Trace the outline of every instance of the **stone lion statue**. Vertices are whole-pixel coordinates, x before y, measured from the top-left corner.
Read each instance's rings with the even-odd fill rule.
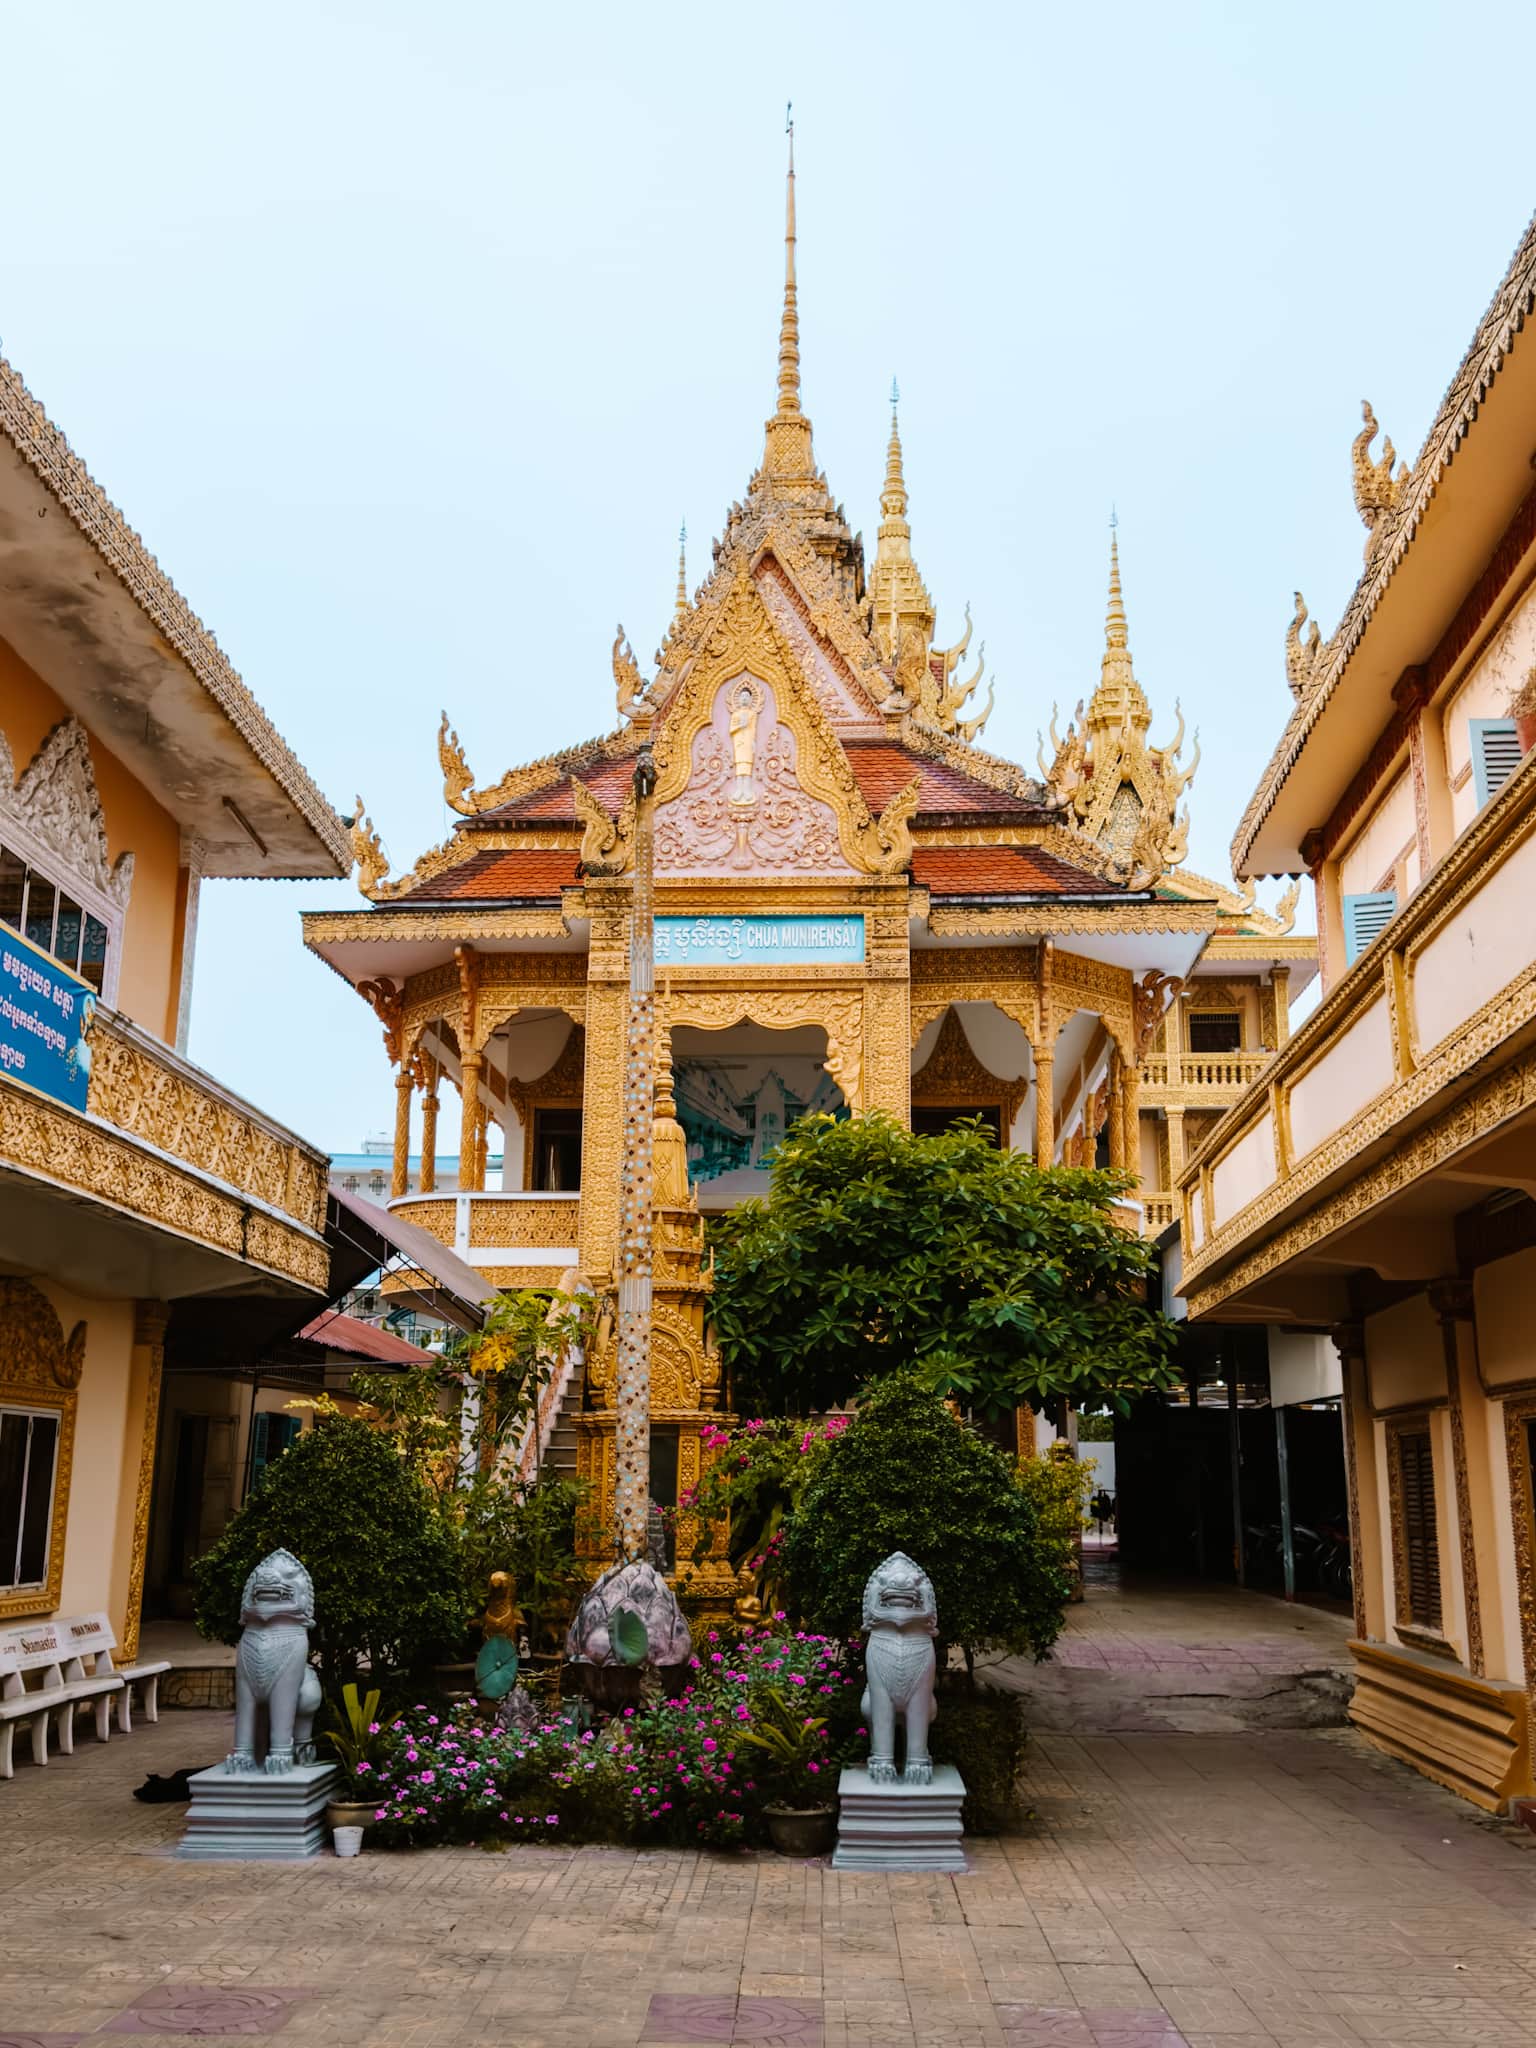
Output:
[[[874,1783],[896,1783],[895,1730],[898,1712],[905,1720],[905,1767],[901,1777],[906,1784],[927,1785],[933,1780],[927,1738],[934,1715],[936,1604],[931,1582],[921,1568],[899,1551],[883,1561],[869,1577],[864,1593],[862,1626],[868,1633],[866,1653],[867,1687],[860,1706],[872,1732],[868,1772]]]
[[[237,1649],[235,1745],[224,1766],[228,1772],[251,1772],[263,1767],[269,1775],[285,1775],[297,1765],[316,1762],[311,1729],[323,1696],[319,1677],[309,1664],[309,1630],[314,1620],[314,1593],[310,1574],[290,1552],[279,1548],[260,1562],[247,1579],[241,1600],[242,1635]],[[263,1766],[256,1758],[258,1713],[266,1708],[266,1752]]]

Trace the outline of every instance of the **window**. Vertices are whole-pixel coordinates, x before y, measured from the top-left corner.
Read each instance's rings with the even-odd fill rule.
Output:
[[[1396,914],[1397,898],[1395,890],[1382,890],[1343,896],[1343,912],[1346,964],[1352,964],[1374,941]]]
[[[0,1410],[0,1592],[45,1584],[48,1577],[49,1547],[60,1425],[58,1413],[7,1408]]]
[[[1433,1452],[1430,1431],[1426,1425],[1400,1429],[1395,1441],[1399,1486],[1400,1549],[1398,1599],[1399,1622],[1438,1631],[1442,1623]]]
[[[1514,718],[1504,719],[1474,719],[1470,721],[1472,771],[1477,802],[1479,809],[1493,797],[1519,768],[1523,755]]]
[[[292,1444],[301,1432],[302,1424],[300,1417],[283,1413],[259,1412],[253,1417],[250,1471],[250,1483],[253,1488],[260,1480],[266,1468]]]
[[[0,845],[0,921],[21,933],[89,983],[100,995],[105,983],[109,935],[105,922],[83,909],[68,892],[25,862],[18,854]]]
[[[1194,1053],[1214,1054],[1236,1052],[1241,1049],[1241,1019],[1238,1013],[1210,1011],[1192,1011],[1187,1015],[1189,1050]]]

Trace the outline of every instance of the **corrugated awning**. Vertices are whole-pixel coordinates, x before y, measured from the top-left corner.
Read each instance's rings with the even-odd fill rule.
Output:
[[[497,1287],[427,1231],[350,1192],[344,1192],[334,1182],[329,1185],[326,1236],[332,1247],[331,1299],[335,1300],[377,1270],[385,1270],[396,1284],[391,1293],[402,1304],[410,1302],[466,1331],[479,1329],[485,1320],[485,1306],[497,1297]]]

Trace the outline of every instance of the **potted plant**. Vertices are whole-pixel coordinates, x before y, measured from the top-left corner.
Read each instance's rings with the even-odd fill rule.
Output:
[[[779,1686],[768,1689],[755,1727],[738,1738],[764,1754],[761,1772],[771,1796],[764,1810],[775,1851],[782,1855],[803,1858],[830,1853],[836,1841],[836,1808],[830,1778],[821,1774],[826,1759],[825,1718],[804,1715],[803,1702],[790,1699]]]
[[[376,1814],[377,1803],[370,1777],[386,1752],[389,1725],[378,1722],[380,1692],[376,1687],[363,1696],[354,1682],[344,1685],[340,1703],[332,1705],[330,1726],[323,1732],[323,1739],[337,1755],[339,1770],[334,1797],[327,1803],[326,1816],[338,1855],[356,1855],[360,1849],[363,1830]]]

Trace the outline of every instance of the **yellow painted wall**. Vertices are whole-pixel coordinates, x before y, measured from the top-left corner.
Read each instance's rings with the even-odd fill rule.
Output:
[[[1441,1329],[1426,1295],[1416,1295],[1366,1319],[1364,1328],[1369,1388],[1373,1407],[1379,1412],[1446,1400],[1447,1392],[1444,1345]]]
[[[59,1612],[71,1614],[111,1608],[117,1544],[115,1538],[127,1433],[131,1426],[138,1440],[143,1418],[127,1414],[134,1317],[133,1301],[84,1299],[40,1278],[33,1282],[54,1307],[66,1335],[84,1318],[88,1329],[79,1391]],[[113,1624],[121,1628],[122,1614],[113,1612]]]
[[[173,1038],[178,985],[182,919],[179,829],[174,819],[122,763],[91,733],[91,757],[105,819],[110,859],[131,850],[135,857],[134,878],[126,917],[116,1006],[146,1030],[167,1041]],[[11,749],[15,774],[19,778],[52,728],[70,714],[67,704],[0,638],[0,726]]]

